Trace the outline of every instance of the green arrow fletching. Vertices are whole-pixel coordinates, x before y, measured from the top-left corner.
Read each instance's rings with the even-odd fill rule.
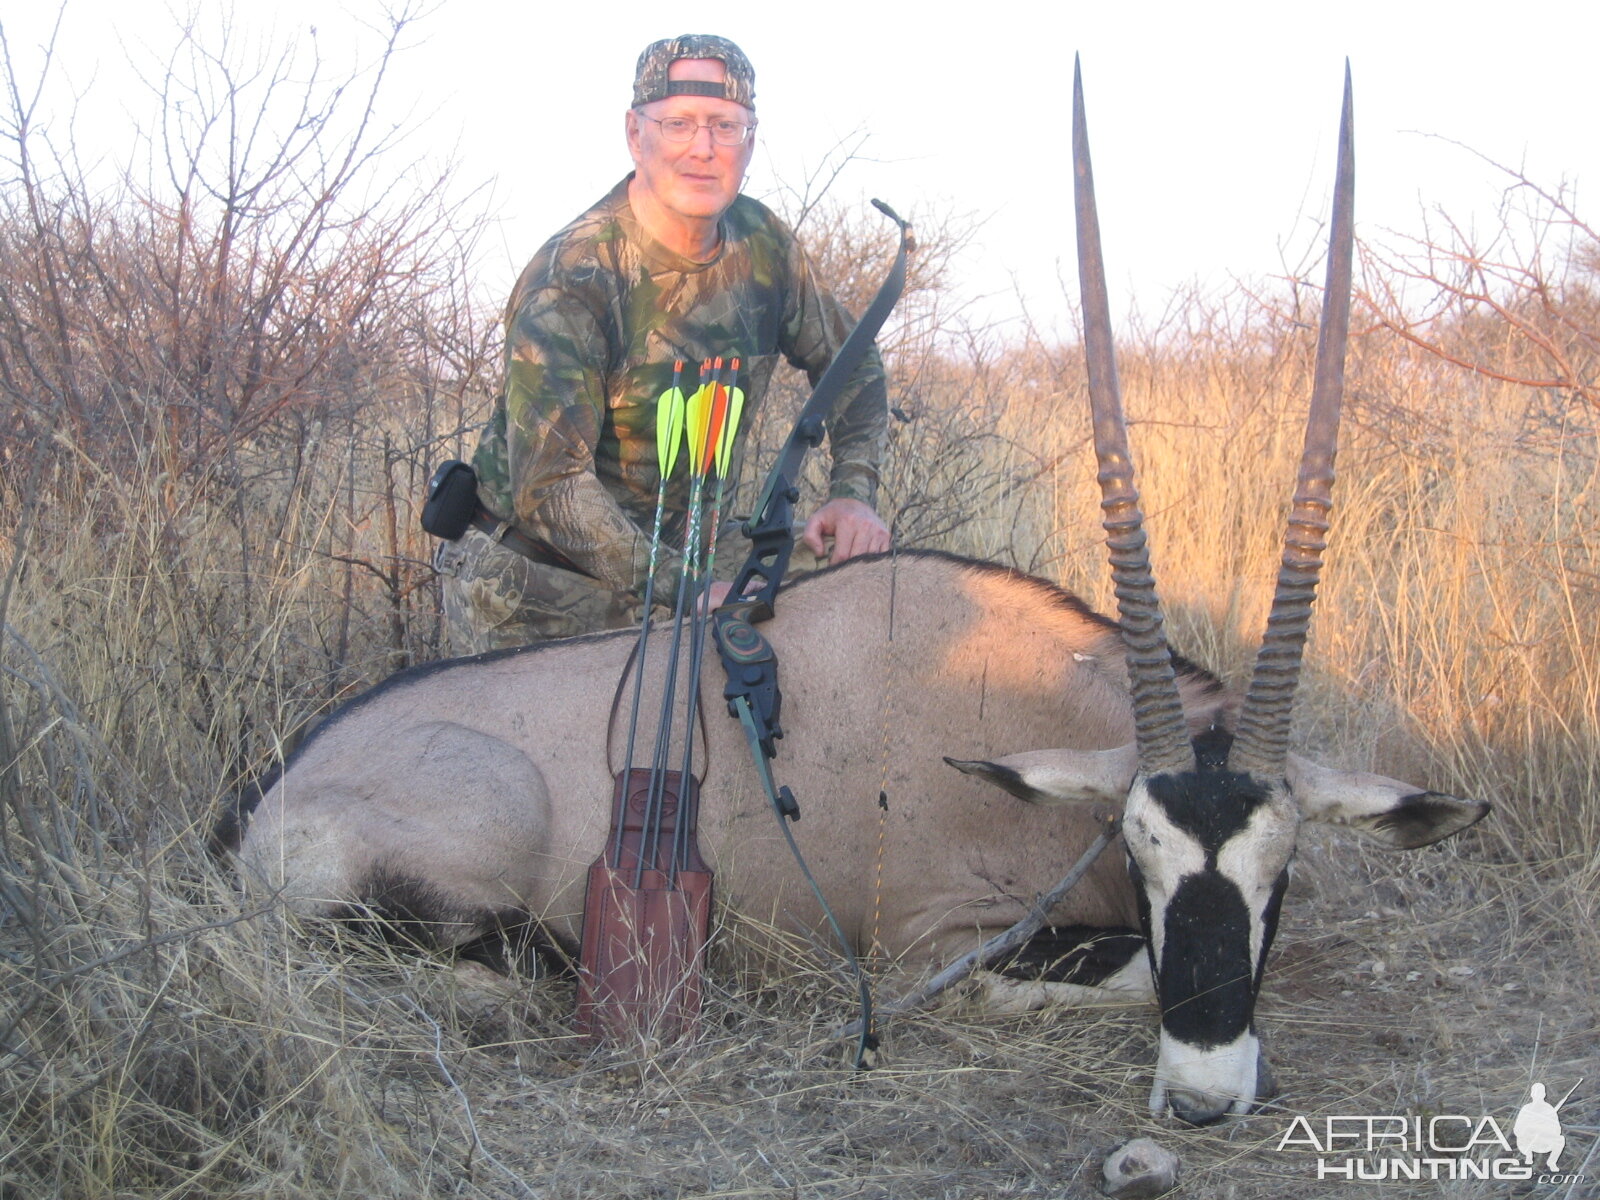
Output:
[[[689,469],[692,475],[701,475],[712,405],[711,401],[713,388],[711,384],[702,384],[687,401],[687,437],[689,448]]]
[[[716,450],[716,468],[719,477],[726,478],[733,445],[737,434],[745,399],[745,394],[742,388],[734,387],[722,389],[728,393],[727,412]]]
[[[672,474],[683,441],[686,402],[681,388],[674,386],[661,394],[657,402],[656,425],[658,460],[660,475],[663,480]]]

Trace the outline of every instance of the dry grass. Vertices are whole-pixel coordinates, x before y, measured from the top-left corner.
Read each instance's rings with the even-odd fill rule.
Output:
[[[1113,1009],[994,1019],[956,1005],[890,1026],[883,1069],[854,1077],[829,1032],[849,1015],[850,991],[802,947],[767,938],[757,969],[718,966],[705,1038],[692,1048],[591,1051],[569,1033],[569,982],[505,980],[299,928],[277,909],[247,913],[200,850],[206,819],[226,784],[357,679],[381,676],[391,650],[389,613],[371,584],[352,601],[341,551],[380,558],[382,529],[335,531],[311,497],[276,499],[290,517],[247,537],[225,507],[192,506],[178,535],[151,479],[124,474],[107,491],[63,485],[16,580],[5,664],[10,746],[0,1029],[1,1178],[15,1196],[1067,1196],[1092,1194],[1101,1156],[1122,1138],[1148,1132],[1183,1153],[1185,1195],[1317,1195],[1312,1162],[1275,1149],[1291,1113],[1484,1111],[1508,1119],[1529,1079],[1596,1078],[1596,693],[1593,442],[1570,431],[1532,446],[1493,420],[1505,397],[1398,396],[1364,357],[1353,391],[1382,388],[1435,431],[1426,444],[1396,448],[1393,428],[1355,408],[1345,451],[1338,541],[1316,627],[1300,730],[1334,762],[1410,774],[1497,803],[1496,817],[1447,848],[1390,857],[1311,833],[1259,1015],[1286,1092],[1262,1114],[1209,1131],[1180,1130],[1143,1112],[1155,1039],[1151,1013]],[[1181,641],[1239,680],[1261,615],[1297,416],[1297,362],[1207,364],[1130,356],[1127,384],[1161,576]],[[1060,459],[1005,519],[969,522],[946,542],[977,550],[1004,525],[1003,550],[1100,591],[1086,489],[1091,476],[1070,409],[1027,460]],[[996,424],[1037,420],[1027,390]],[[1581,1089],[1569,1125],[1600,1124]],[[331,675],[329,650],[344,626],[344,669]],[[989,474],[1010,480],[1017,461],[1002,455]],[[1502,1194],[1462,1183],[1450,1195]],[[244,592],[240,543],[254,564]]]
[[[1177,1130],[1142,1111],[1153,1051],[1150,1015],[1137,1010],[1058,1012],[997,1020],[957,1008],[896,1022],[885,1041],[886,1066],[853,1076],[828,1033],[848,1004],[848,990],[828,974],[794,961],[750,988],[716,974],[706,1035],[692,1048],[588,1050],[567,1029],[571,984],[507,979],[290,929],[273,913],[197,933],[194,921],[234,915],[193,903],[151,918],[131,894],[121,915],[143,929],[119,948],[145,945],[152,926],[183,935],[87,973],[29,1017],[8,1079],[27,1080],[6,1123],[7,1172],[19,1195],[863,1196],[1090,1196],[1100,1157],[1125,1136],[1147,1132],[1182,1151],[1186,1194],[1250,1197],[1310,1193],[1307,1161],[1275,1152],[1289,1113],[1507,1111],[1536,1055],[1544,1077],[1572,1078],[1591,1066],[1595,1003],[1549,946],[1507,936],[1525,900],[1494,870],[1453,861],[1378,882],[1376,901],[1338,865],[1329,888],[1298,897],[1261,1015],[1287,1091],[1268,1112],[1207,1131]],[[102,897],[102,931],[119,898]],[[13,976],[8,993],[33,991]]]
[[[499,978],[299,925],[276,907],[248,911],[202,849],[221,796],[280,757],[313,719],[398,666],[438,653],[438,623],[414,503],[427,472],[481,412],[492,337],[463,299],[461,259],[407,212],[350,226],[371,235],[372,288],[307,276],[304,287],[201,288],[233,315],[149,290],[166,269],[159,196],[116,223],[117,201],[91,204],[68,185],[64,203],[41,218],[0,193],[0,346],[7,406],[0,438],[0,969],[0,1199],[153,1197],[1053,1197],[1093,1195],[1102,1155],[1121,1139],[1148,1132],[1183,1154],[1185,1196],[1505,1195],[1503,1185],[1318,1185],[1309,1156],[1276,1151],[1291,1114],[1481,1112],[1508,1119],[1531,1080],[1586,1081],[1563,1116],[1584,1153],[1600,1131],[1600,935],[1600,497],[1595,411],[1582,388],[1518,386],[1534,323],[1450,308],[1430,337],[1478,374],[1448,366],[1377,327],[1353,346],[1334,547],[1313,632],[1297,734],[1324,759],[1493,800],[1495,816],[1446,847],[1389,857],[1310,831],[1259,1014],[1285,1093],[1262,1113],[1208,1130],[1179,1129],[1144,1112],[1154,1045],[1153,1013],[1108,1009],[995,1019],[956,1004],[889,1025],[882,1069],[853,1076],[831,1031],[851,1015],[851,990],[805,945],[744,924],[720,930],[705,1036],[693,1047],[590,1050],[569,1032],[570,982]],[[1302,294],[1175,304],[1160,334],[1123,346],[1122,370],[1157,568],[1178,645],[1241,684],[1264,617],[1308,387],[1313,338]],[[910,322],[894,334],[895,406],[885,498],[902,540],[1007,560],[1108,604],[1079,363],[1073,348],[995,342],[951,324],[939,270],[962,231],[935,223]],[[869,276],[851,224],[817,217],[808,228],[823,260],[854,285]],[[1592,380],[1593,305],[1587,294],[1563,312],[1562,368]],[[244,328],[257,348],[217,365],[218,330]],[[785,433],[781,393],[755,439],[769,447]],[[327,308],[268,320],[275,303],[312,296]],[[81,287],[52,292],[49,266]]]

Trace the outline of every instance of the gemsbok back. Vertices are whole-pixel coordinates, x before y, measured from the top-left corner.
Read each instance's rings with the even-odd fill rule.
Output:
[[[860,950],[893,957],[915,973],[948,962],[1021,919],[1101,829],[1094,806],[1119,808],[1126,856],[1103,855],[1029,947],[990,981],[1031,997],[1089,987],[1154,994],[1162,1016],[1151,1106],[1197,1124],[1248,1110],[1257,1099],[1259,1047],[1252,1018],[1301,820],[1332,821],[1398,850],[1425,845],[1473,825],[1489,807],[1377,776],[1323,768],[1288,751],[1291,710],[1328,523],[1349,308],[1353,155],[1347,73],[1327,284],[1306,443],[1265,640],[1242,701],[1203,669],[1168,651],[1147,552],[1116,379],[1082,104],[1075,80],[1074,143],[1080,259],[1095,439],[1121,623],[1097,615],[1071,594],[1007,568],[936,553],[905,552],[844,564],[788,585],[764,631],[782,662],[784,735],[775,768],[796,790],[804,817],[792,829],[842,927]],[[636,635],[629,630],[426,665],[399,674],[340,709],[218,827],[246,875],[307,913],[379,912],[443,947],[460,946],[522,922],[567,948],[576,945],[586,871],[607,838],[614,761],[608,762],[613,697]],[[737,724],[711,712],[703,730],[700,840],[723,905],[785,928],[823,934],[824,918],[774,822]]]

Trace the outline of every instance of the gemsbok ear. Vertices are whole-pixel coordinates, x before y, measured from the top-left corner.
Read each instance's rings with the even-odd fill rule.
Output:
[[[1324,767],[1292,753],[1285,764],[1288,785],[1305,819],[1353,828],[1378,843],[1392,849],[1410,849],[1434,843],[1470,827],[1490,812],[1489,803],[1423,790],[1397,780],[1366,773],[1342,771]]]
[[[1125,801],[1137,767],[1137,749],[1131,744],[1103,751],[1049,750],[1021,753],[992,761],[963,761],[946,757],[944,761],[954,768],[987,781],[1030,804],[1055,805],[1088,802],[1110,802],[1120,805]]]

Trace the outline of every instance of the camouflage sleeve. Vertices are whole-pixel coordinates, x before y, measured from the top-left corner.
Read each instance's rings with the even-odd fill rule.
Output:
[[[827,422],[831,458],[830,498],[853,498],[874,506],[887,432],[887,380],[876,345],[871,347],[835,403]],[[813,387],[846,339],[854,323],[841,304],[817,283],[807,256],[796,241],[792,249],[791,277],[794,282],[785,311],[783,350],[791,364],[805,371]]]
[[[604,372],[612,354],[602,324],[580,297],[559,289],[545,287],[522,296],[509,317],[506,372],[507,453],[512,503],[518,524],[553,547],[589,575],[625,592],[641,590],[648,572],[649,540],[599,481],[593,457],[605,414]]]

